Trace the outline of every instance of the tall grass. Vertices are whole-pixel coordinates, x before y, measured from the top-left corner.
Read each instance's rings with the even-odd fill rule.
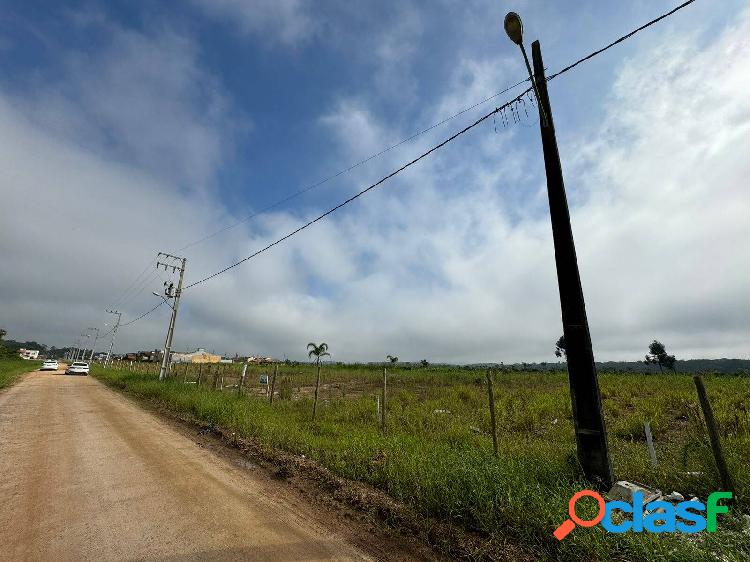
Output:
[[[94,374],[109,384],[166,406],[280,449],[312,458],[340,476],[372,484],[426,516],[438,517],[486,535],[488,542],[511,541],[544,560],[750,560],[750,534],[736,530],[735,521],[722,522],[717,533],[691,536],[604,533],[600,527],[576,530],[559,544],[550,533],[566,516],[569,497],[584,486],[576,459],[567,377],[561,373],[499,373],[495,380],[500,456],[493,457],[486,394],[481,372],[442,368],[407,371],[389,368],[388,434],[378,431],[374,401],[380,370],[371,367],[323,371],[327,384],[345,384],[360,391],[346,395],[323,392],[316,423],[310,421],[312,401],[304,391],[270,405],[262,397],[215,391],[182,382],[180,377],[160,384],[153,374],[94,369]],[[719,487],[689,375],[601,375],[601,385],[614,466],[617,477],[648,483],[668,492],[673,490],[705,496]],[[739,496],[734,513],[747,509],[750,492],[750,422],[747,411],[750,398],[748,378],[711,376],[706,380]],[[644,421],[650,419],[659,457],[659,468],[652,468],[643,438]],[[282,376],[298,389],[312,383],[311,373],[300,366]],[[261,367],[250,370],[251,376],[270,369]]]
[[[41,364],[41,362],[25,360],[18,358],[2,358],[0,361],[0,389],[11,385],[19,379],[22,374],[38,369]]]

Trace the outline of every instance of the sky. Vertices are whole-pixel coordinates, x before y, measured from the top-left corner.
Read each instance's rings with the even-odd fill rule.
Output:
[[[2,0],[0,12],[0,324],[11,338],[67,347],[88,327],[110,330],[117,309],[126,324],[157,305],[164,282],[177,281],[174,272],[155,269],[157,251],[187,257],[187,286],[255,252],[383,177],[524,90],[518,86],[372,159],[376,154],[526,78],[522,55],[501,30],[504,13],[515,9],[524,19],[526,45],[539,38],[548,75],[677,5],[671,2],[442,0],[383,2],[279,0],[192,0],[178,4],[129,1],[44,2]],[[240,266],[182,292],[173,349],[303,359],[307,342],[327,342],[336,361],[382,361],[388,353],[407,361],[488,362],[555,361],[554,345],[562,330],[538,118],[529,99],[515,121],[492,118],[325,219]],[[638,360],[656,338],[679,358],[749,357],[750,198],[746,195],[750,148],[750,10],[741,0],[700,1],[548,83],[596,360]],[[115,352],[162,348],[171,311],[165,306],[118,331]]]

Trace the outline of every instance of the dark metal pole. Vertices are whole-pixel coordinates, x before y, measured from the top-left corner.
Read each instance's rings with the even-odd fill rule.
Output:
[[[701,408],[703,412],[709,436],[711,448],[723,487],[723,491],[730,491],[734,492],[734,485],[731,477],[722,451],[718,428],[715,420],[710,402],[707,396],[706,390],[701,376],[696,374],[693,378],[696,388]]]
[[[384,434],[386,431],[386,425],[387,421],[386,416],[387,392],[387,369],[384,365],[383,370],[382,400],[381,421],[381,429]]]
[[[275,390],[276,380],[278,372],[278,363],[276,363],[274,367],[274,371],[272,379],[271,384],[269,399],[269,404],[272,404]]]
[[[614,481],[608,449],[607,437],[596,370],[569,213],[561,165],[539,41],[534,41],[532,45],[532,57],[540,107],[540,125],[546,175],[564,332],[565,337],[572,407],[577,444],[578,459],[587,478],[609,488]]]
[[[491,370],[488,369],[486,373],[489,403],[492,436],[494,457],[498,457],[498,444],[497,435],[496,414]]]

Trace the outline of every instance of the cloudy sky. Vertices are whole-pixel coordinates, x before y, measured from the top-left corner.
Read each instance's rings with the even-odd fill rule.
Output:
[[[673,7],[669,1],[417,1],[193,0],[184,4],[116,1],[51,2],[3,0],[0,12],[0,253],[0,322],[10,338],[66,347],[84,328],[112,322],[105,309],[117,308],[128,323],[159,302],[152,294],[174,275],[154,268],[157,251],[187,256],[186,284],[196,281],[253,252],[333,206],[522,91],[518,87],[264,213],[266,208],[518,82],[526,73],[519,52],[502,33],[502,16],[512,8],[524,16],[527,42],[539,37],[550,73]],[[365,196],[270,251],[183,293],[174,344],[177,349],[203,347],[220,352],[302,358],[308,341],[327,341],[336,360],[379,360],[389,353],[404,359],[461,362],[554,360],[554,342],[562,332],[538,121],[521,107],[519,123],[491,119]],[[748,357],[750,346],[750,220],[750,95],[750,11],[742,0],[701,1],[549,83],[595,353],[599,360],[634,360],[658,337],[679,357]],[[116,351],[162,347],[170,309],[163,307],[119,331]]]

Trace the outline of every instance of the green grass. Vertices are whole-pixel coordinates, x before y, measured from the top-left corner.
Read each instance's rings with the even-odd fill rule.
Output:
[[[37,361],[31,361],[18,358],[2,358],[0,361],[0,389],[12,385],[23,374],[38,369],[41,363]]]
[[[374,485],[424,515],[441,518],[485,535],[489,541],[511,541],[544,560],[745,560],[750,558],[750,533],[738,531],[739,518],[721,522],[718,533],[689,536],[604,533],[600,527],[576,530],[559,544],[550,533],[566,516],[568,499],[584,486],[576,460],[567,376],[563,373],[501,372],[494,377],[501,455],[496,459],[492,453],[484,372],[444,367],[389,369],[388,434],[378,431],[374,399],[383,372],[375,366],[325,366],[318,421],[310,422],[312,403],[308,390],[315,373],[309,365],[282,366],[280,375],[291,389],[292,400],[276,400],[272,406],[261,397],[216,391],[181,382],[183,377],[195,381],[195,367],[165,383],[158,383],[153,372],[132,373],[115,369],[93,369],[94,375],[113,386],[274,447],[311,458],[341,476]],[[604,374],[600,378],[614,469],[618,478],[647,483],[668,492],[675,490],[704,498],[719,486],[691,378],[685,375]],[[705,381],[720,429],[727,460],[736,482],[738,500],[733,512],[747,512],[750,495],[750,420],[750,378],[707,375]],[[652,468],[643,437],[643,421],[651,420],[660,467]],[[251,394],[259,390],[258,374],[271,372],[271,367],[250,367],[246,387]],[[232,367],[224,373],[226,383],[237,368]],[[210,382],[210,373],[204,372],[203,383]]]

